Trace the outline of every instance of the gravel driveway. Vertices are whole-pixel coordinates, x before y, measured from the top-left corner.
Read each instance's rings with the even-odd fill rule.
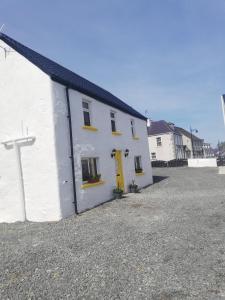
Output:
[[[77,217],[72,217],[57,223],[34,223],[0,224],[0,230],[1,241],[0,246],[0,299],[154,299],[158,300],[171,299],[225,299],[225,175],[218,175],[216,169],[167,168],[163,169],[154,169],[156,183],[139,194],[134,195],[102,205]]]

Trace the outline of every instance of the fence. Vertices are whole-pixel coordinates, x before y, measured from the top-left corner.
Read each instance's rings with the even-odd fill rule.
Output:
[[[160,160],[156,161],[152,161],[152,167],[161,167],[159,168],[166,167],[178,167],[187,166],[188,164],[187,159],[177,159],[179,160],[173,159],[175,160],[166,161]]]

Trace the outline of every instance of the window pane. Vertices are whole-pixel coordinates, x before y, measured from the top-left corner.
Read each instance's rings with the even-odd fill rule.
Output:
[[[156,138],[157,146],[161,146],[162,145],[161,138],[162,137],[158,137]]]
[[[89,109],[89,103],[87,102],[82,102],[82,104],[83,108],[88,109]]]
[[[90,171],[91,177],[95,177],[97,174],[97,159],[95,158],[90,158],[89,162],[90,164]]]
[[[115,118],[115,113],[111,112],[110,114],[111,118]]]
[[[116,132],[116,129],[115,120],[111,120],[111,124],[112,132]]]
[[[135,137],[135,125],[134,120],[131,120],[131,128],[132,136]]]
[[[135,171],[137,168],[137,161],[136,156],[134,160],[135,164]]]
[[[142,169],[141,164],[141,157],[140,156],[136,156],[135,159],[135,170],[139,170]]]
[[[82,177],[83,181],[87,181],[89,178],[90,177],[88,165],[88,160],[86,159],[87,160],[83,160],[81,161],[82,165]]]
[[[137,168],[140,169],[141,168],[140,161],[140,157],[137,157]]]
[[[86,126],[90,126],[91,125],[90,118],[90,113],[86,111],[83,111],[84,119],[84,125]]]
[[[133,125],[131,128],[133,138],[135,136],[134,129]]]

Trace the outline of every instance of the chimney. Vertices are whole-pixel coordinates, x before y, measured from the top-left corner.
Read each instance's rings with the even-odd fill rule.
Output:
[[[175,129],[175,124],[171,122],[168,122],[169,127],[173,130]]]
[[[148,118],[147,121],[147,127],[150,127],[151,125],[151,119]]]

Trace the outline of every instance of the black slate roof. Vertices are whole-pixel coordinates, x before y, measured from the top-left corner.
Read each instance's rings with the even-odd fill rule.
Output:
[[[153,135],[162,134],[170,133],[171,132],[180,135],[180,132],[176,130],[176,127],[173,128],[173,127],[169,125],[169,123],[164,120],[159,120],[161,121],[151,121],[151,123],[150,127],[147,127],[148,133],[149,136]]]
[[[182,134],[188,137],[189,138],[191,138],[191,133],[188,131],[182,128],[178,127],[176,127],[177,131],[181,132],[179,133]],[[192,139],[198,141],[204,141],[204,140],[199,138],[193,134],[192,135]]]
[[[51,60],[31,49],[25,46],[6,35],[0,32],[0,39],[12,48],[19,53],[49,76],[55,81],[64,85],[72,89],[74,89],[95,99],[103,103],[118,109],[133,116],[141,119],[146,120],[144,116],[115,96],[109,92],[82,77]]]

